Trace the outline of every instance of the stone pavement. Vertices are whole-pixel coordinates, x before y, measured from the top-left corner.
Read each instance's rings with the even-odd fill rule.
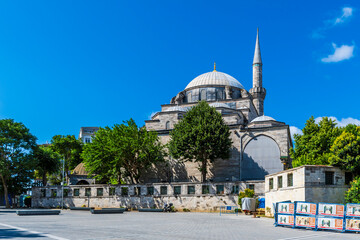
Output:
[[[73,239],[154,239],[158,240],[169,239],[202,239],[207,240],[230,239],[248,239],[252,240],[261,239],[279,239],[284,240],[317,239],[321,240],[342,239],[359,239],[360,234],[348,233],[340,233],[328,231],[317,231],[301,229],[295,229],[273,226],[274,219],[264,218],[253,218],[243,215],[223,215],[221,216],[217,213],[150,213],[126,212],[123,214],[93,215],[89,212],[65,210],[58,216],[18,216],[14,213],[2,213],[0,209],[0,239],[12,239],[16,240],[25,239],[56,239],[60,240]]]

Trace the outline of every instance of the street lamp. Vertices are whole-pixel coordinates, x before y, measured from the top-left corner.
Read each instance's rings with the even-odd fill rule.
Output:
[[[61,209],[63,209],[64,205],[64,182],[65,166],[65,157],[63,160],[62,178],[62,183],[61,181],[62,189],[62,196]]]

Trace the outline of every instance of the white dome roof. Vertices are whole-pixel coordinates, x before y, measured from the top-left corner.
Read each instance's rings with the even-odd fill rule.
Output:
[[[175,107],[171,107],[163,111],[165,112],[178,111],[185,112],[188,110],[186,108],[178,106],[173,106]]]
[[[261,116],[260,116],[252,120],[251,122],[255,122],[270,121],[277,121],[273,118],[268,116],[263,116],[265,115]]]
[[[221,86],[229,86],[244,89],[244,88],[240,82],[228,74],[216,71],[211,72],[205,73],[199,76],[194,79],[186,86],[185,90],[190,88],[204,86],[212,85]]]
[[[208,104],[211,106],[217,108],[217,107],[230,108],[227,104],[223,103],[216,102],[214,103]]]

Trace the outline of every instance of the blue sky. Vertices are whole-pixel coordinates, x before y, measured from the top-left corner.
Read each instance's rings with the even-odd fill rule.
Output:
[[[297,128],[302,128],[309,117],[334,116],[342,124],[353,122],[360,124],[359,98],[360,80],[360,64],[358,47],[360,43],[360,5],[357,1],[182,1],[0,1],[0,117],[23,122],[42,143],[50,141],[52,136],[58,134],[78,134],[81,126],[108,126],[132,118],[141,126],[153,112],[160,111],[160,104],[166,104],[196,76],[212,70],[214,60],[218,70],[229,74],[238,79],[248,91],[252,84],[252,63],[257,27],[260,27],[260,39],[263,63],[263,84],[267,91],[264,113]]]

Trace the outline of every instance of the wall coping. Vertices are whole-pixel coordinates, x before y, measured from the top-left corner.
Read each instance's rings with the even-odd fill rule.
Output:
[[[336,169],[340,170],[340,168],[332,166],[326,165],[302,165],[304,166],[300,166],[295,168],[288,169],[275,173],[266,175],[265,178],[265,179],[272,176],[276,176],[281,174],[290,172],[298,170],[304,168],[329,168]]]
[[[109,184],[99,184],[79,185],[72,185],[64,186],[64,188],[79,187],[85,187],[83,188],[92,187],[138,187],[159,186],[167,186],[188,185],[221,185],[234,184],[238,184],[245,183],[243,184],[259,183],[263,183],[266,181],[264,180],[249,180],[247,181],[235,181],[215,182],[203,182],[205,183],[199,182],[175,182],[167,183],[169,182],[163,183],[149,183],[129,184],[115,184],[117,185]],[[33,188],[55,188],[62,187],[62,185],[51,185],[47,186],[33,186]]]

